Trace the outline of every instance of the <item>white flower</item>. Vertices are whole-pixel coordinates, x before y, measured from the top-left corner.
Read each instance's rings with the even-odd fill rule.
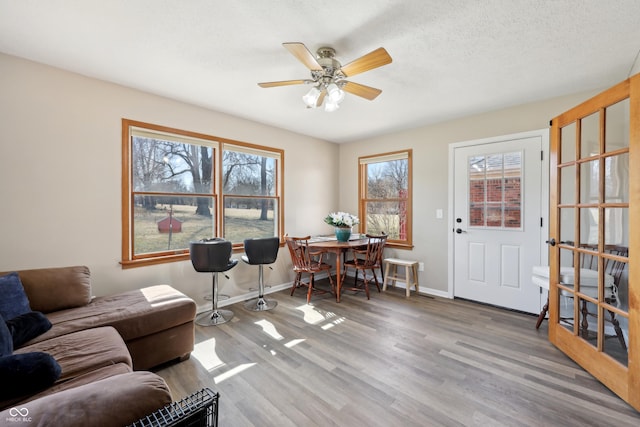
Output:
[[[328,224],[337,227],[352,227],[355,225],[359,224],[359,220],[357,216],[344,212],[332,212],[325,217],[324,221]]]

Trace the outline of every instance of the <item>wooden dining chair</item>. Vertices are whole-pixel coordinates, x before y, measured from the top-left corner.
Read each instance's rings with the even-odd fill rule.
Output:
[[[375,270],[378,270],[382,273],[382,265],[383,253],[386,242],[388,236],[384,234],[380,235],[371,235],[367,234],[367,242],[366,247],[352,249],[353,258],[344,262],[343,277],[342,283],[345,284],[344,279],[349,268],[355,269],[355,277],[354,286],[345,288],[344,284],[341,288],[354,291],[360,291],[364,290],[368,300],[370,299],[369,284],[370,279],[367,278],[367,271],[371,271],[372,277],[379,293],[380,287]],[[362,287],[358,283],[358,271],[362,271],[363,276]]]
[[[335,285],[331,275],[331,265],[323,261],[325,252],[309,248],[308,243],[310,236],[302,237],[293,237],[285,236],[285,240],[291,256],[294,272],[296,273],[291,292],[292,297],[297,288],[302,287],[307,287],[307,303],[309,303],[313,292],[320,293],[326,293],[326,290],[315,288],[314,281],[314,274],[326,271],[328,274],[331,287],[331,292],[335,294]],[[304,273],[309,274],[309,280],[305,283],[301,278]]]

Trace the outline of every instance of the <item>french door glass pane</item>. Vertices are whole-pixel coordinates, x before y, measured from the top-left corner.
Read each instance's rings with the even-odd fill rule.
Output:
[[[560,204],[576,204],[575,191],[575,164],[570,166],[562,167],[560,170],[561,187],[560,190]]]
[[[599,140],[600,138],[599,113],[595,113],[581,119],[581,142],[580,146],[581,158],[591,157],[599,154]]]
[[[629,215],[628,208],[604,208],[604,221],[605,241],[605,245],[618,245],[628,247],[629,225]]]
[[[626,99],[606,108],[605,148],[606,152],[614,151],[622,148],[629,147],[629,136],[630,102],[628,97]]]
[[[598,208],[579,208],[580,216],[580,241],[581,245],[593,245],[597,247],[598,241],[598,227],[599,221]]]
[[[610,337],[605,342],[605,352],[625,365],[629,364],[626,349],[629,342],[629,318],[628,320],[629,302],[628,263],[619,261],[607,260],[608,263],[605,269],[609,274],[613,275],[615,284],[615,291],[612,296],[605,301],[621,310],[626,314],[623,315],[604,309],[605,323],[605,334]],[[613,247],[611,253],[619,253],[620,247]]]
[[[580,193],[581,191],[580,203],[587,204],[591,204],[598,203],[599,199],[599,159],[580,164]]]
[[[570,245],[574,245],[575,240],[575,208],[561,208],[560,211],[560,241]]]
[[[579,335],[592,346],[597,346],[597,338],[599,334],[598,327],[598,313],[597,306],[585,299],[578,298],[578,302],[579,316],[580,320],[578,325]]]
[[[629,168],[629,153],[624,153],[619,155],[607,157],[605,159],[604,173],[605,185],[605,203],[629,203],[629,182],[628,178]]]
[[[565,163],[576,160],[575,156],[576,142],[576,123],[571,123],[561,129],[561,137],[560,158],[559,163]]]

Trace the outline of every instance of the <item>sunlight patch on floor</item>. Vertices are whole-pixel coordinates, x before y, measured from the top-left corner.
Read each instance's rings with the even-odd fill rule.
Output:
[[[305,341],[305,339],[294,339],[285,344],[284,343],[285,347],[289,348],[293,347],[298,344]]]
[[[295,308],[303,312],[303,319],[306,323],[313,324],[318,324],[326,319],[325,315],[316,310],[314,306],[306,304]],[[327,313],[327,317],[331,317],[334,313]]]
[[[226,364],[217,356],[215,348],[216,344],[215,342],[215,338],[212,338],[195,344],[193,352],[191,353],[191,357],[193,357],[209,372]]]
[[[263,319],[254,323],[262,327],[263,331],[264,332],[268,335],[277,340],[283,340],[284,338],[283,336],[278,333],[273,323]]]
[[[336,319],[331,322],[326,324],[321,327],[323,330],[327,330],[330,329],[335,326],[346,321],[346,318],[345,317],[341,317]]]
[[[242,364],[226,372],[215,377],[214,378],[214,384],[218,384],[233,376],[246,370],[257,364],[255,363],[245,363],[247,364]]]

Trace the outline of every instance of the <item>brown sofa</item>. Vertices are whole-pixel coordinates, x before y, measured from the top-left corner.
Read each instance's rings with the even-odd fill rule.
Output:
[[[31,425],[88,425],[115,426],[126,425],[170,403],[172,395],[163,379],[151,372],[142,371],[166,362],[187,359],[194,347],[194,322],[196,306],[194,301],[167,285],[160,285],[103,297],[92,297],[89,268],[82,266],[17,271],[32,309],[44,313],[52,325],[51,329],[14,350],[14,354],[39,351],[51,354],[61,367],[61,377],[50,387],[31,396],[0,402],[0,423],[21,416],[15,409],[28,410]]]

